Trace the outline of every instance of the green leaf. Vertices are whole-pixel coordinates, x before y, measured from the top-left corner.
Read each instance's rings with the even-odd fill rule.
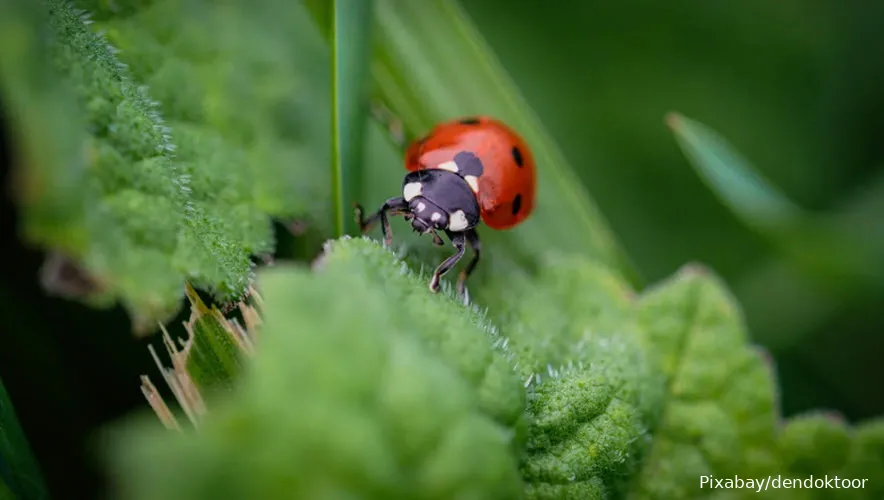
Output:
[[[701,487],[701,478],[805,477],[811,473],[876,478],[884,466],[884,420],[852,427],[822,419],[794,419],[780,426],[772,368],[761,350],[749,346],[738,308],[719,280],[698,266],[689,266],[670,279],[637,297],[617,273],[591,260],[577,257],[548,257],[538,274],[514,273],[500,289],[487,288],[488,312],[457,302],[448,286],[438,295],[427,291],[425,274],[412,272],[401,259],[371,240],[346,238],[330,242],[312,271],[288,266],[262,271],[259,283],[262,294],[260,342],[229,397],[211,400],[197,434],[167,433],[145,423],[117,436],[111,460],[125,498],[315,498],[324,494],[376,498],[559,498],[686,498],[758,495],[754,488],[729,491]],[[875,498],[876,489],[852,491],[862,498]]]
[[[471,384],[477,393],[480,408],[502,425],[515,429],[514,443],[520,444],[520,434],[523,424],[524,397],[518,377],[512,367],[512,355],[506,347],[506,340],[476,307],[465,309],[454,297],[449,286],[441,299],[427,290],[428,275],[412,273],[405,263],[393,258],[393,254],[367,238],[351,239],[346,238],[329,242],[318,265],[322,273],[316,277],[322,279],[327,269],[360,278],[383,295],[392,318],[401,330],[416,336],[424,342]],[[423,312],[433,310],[429,316]],[[356,300],[353,306],[360,307]]]
[[[92,286],[77,295],[98,306],[120,301],[130,310],[136,330],[155,329],[156,321],[166,319],[180,307],[185,277],[222,300],[231,300],[246,290],[251,266],[249,255],[273,248],[269,222],[226,202],[206,182],[199,164],[176,160],[174,139],[156,111],[156,105],[119,60],[103,36],[91,31],[89,17],[66,2],[49,0],[43,6],[48,9],[48,46],[46,55],[77,100],[80,112],[71,112],[71,124],[84,127],[73,133],[86,154],[86,168],[76,181],[78,201],[67,222],[71,225],[53,238],[34,239],[66,256],[77,267],[82,267]],[[58,193],[41,188],[27,210],[44,203],[51,207],[57,195],[64,200],[70,197],[65,184]],[[69,163],[57,157],[45,157],[55,163],[34,167],[47,170],[46,176],[68,179]],[[47,75],[35,72],[5,78],[15,89],[26,79],[36,89],[49,88],[49,83],[38,79]],[[43,110],[31,100],[15,101],[12,107],[24,116],[39,117]],[[37,170],[25,172],[24,176],[38,183],[42,174]],[[57,187],[51,181],[42,188]]]
[[[14,408],[1,380],[0,383],[0,498],[14,500],[27,500],[48,499],[49,495],[43,482],[43,478],[18,421]]]
[[[673,278],[646,292],[638,302],[639,314],[666,387],[665,400],[658,424],[654,427],[651,449],[632,481],[629,498],[691,498],[717,495],[708,482],[703,487],[701,477],[706,479],[769,481],[764,495],[777,498],[831,498],[831,490],[783,490],[770,487],[771,478],[803,480],[838,473],[851,478],[874,477],[884,466],[884,428],[879,421],[868,422],[852,429],[827,417],[795,417],[780,425],[777,389],[768,357],[763,351],[748,344],[739,308],[719,280],[702,268],[689,265]],[[717,494],[732,494],[736,497],[757,497],[763,484],[730,491],[718,490]],[[851,490],[847,498],[877,498],[876,490]]]
[[[54,292],[81,299],[99,307],[121,301],[131,313],[137,331],[151,330],[180,308],[185,279],[224,302],[235,300],[248,286],[251,268],[250,256],[270,253],[274,247],[271,217],[305,219],[321,233],[329,233],[328,179],[321,166],[328,164],[328,130],[314,125],[328,122],[328,84],[320,77],[329,71],[327,51],[301,6],[253,8],[244,2],[218,7],[197,0],[153,2],[137,12],[128,4],[119,6],[126,15],[117,19],[111,6],[101,4],[104,27],[123,52],[120,56],[93,27],[86,14],[61,1],[47,0],[49,19],[41,19],[39,9],[17,4],[4,35],[11,50],[4,51],[3,95],[21,132],[21,190],[26,232],[32,241],[54,251],[52,258],[80,275],[87,287],[72,288],[58,272],[47,281]],[[38,63],[50,60],[59,79]],[[223,44],[216,44],[218,32],[228,33]],[[77,168],[76,159],[83,158],[83,168]],[[41,47],[43,37],[52,43]]]
[[[531,147],[538,165],[538,190],[536,212],[518,229],[503,232],[487,231],[481,235],[493,250],[490,255],[507,256],[525,268],[531,268],[535,258],[552,248],[578,252],[596,258],[637,283],[640,279],[620,247],[603,216],[575,176],[572,168],[477,30],[455,0],[431,0],[416,2],[377,0],[376,6],[372,70],[374,93],[401,121],[406,137],[416,138],[428,132],[435,123],[452,118],[487,113],[503,120],[520,132]],[[368,162],[372,178],[389,179],[386,186],[396,186],[404,172],[400,150],[398,159],[381,163]],[[313,0],[306,2],[326,37],[331,35],[328,15],[324,13],[329,0]],[[390,191],[372,194],[363,203],[380,203],[389,196]]]
[[[117,452],[110,464],[122,475],[120,498],[310,498],[337,496],[371,498],[518,498],[521,490],[516,452],[524,441],[521,432],[525,401],[519,378],[510,365],[505,349],[491,347],[497,335],[479,314],[429,292],[422,279],[412,274],[376,243],[360,239],[338,241],[331,246],[318,272],[285,266],[264,270],[259,279],[264,311],[259,350],[230,400],[215,405],[195,436],[142,427],[114,440]]]
[[[302,218],[328,235],[332,232],[328,166],[330,162],[330,53],[300,3],[229,1],[221,5],[203,0],[158,0],[128,16],[108,14],[99,27],[107,31],[109,39],[122,50],[120,56],[137,78],[147,84],[171,126],[178,145],[178,157],[194,164],[194,180],[203,186],[194,196],[219,210],[239,212],[236,232],[245,235],[259,227],[261,239],[248,238],[247,242],[271,237],[268,216],[283,219]],[[252,245],[252,252],[272,250],[272,240],[266,246]],[[216,34],[226,33],[221,42]]]
[[[549,258],[533,280],[521,274],[508,276],[508,282],[483,293],[483,299],[508,340],[509,349],[516,355],[528,396],[529,436],[522,468],[528,498],[620,498],[626,486],[625,480],[633,474],[647,446],[649,431],[661,404],[662,389],[648,356],[634,310],[631,290],[616,273],[605,267],[582,258]]]
[[[360,230],[352,216],[352,208],[362,184],[362,166],[365,123],[368,115],[368,81],[370,66],[372,16],[375,2],[368,0],[335,0],[331,3],[332,13],[332,97],[332,185],[336,232],[337,236],[359,234]]]
[[[51,29],[47,14],[40,3],[27,0],[1,0],[0,5],[0,48],[0,91],[6,123],[4,128],[10,135],[14,163],[10,177],[12,194],[22,209],[20,217],[24,237],[32,242],[73,253],[83,252],[87,243],[82,191],[85,185],[86,156],[83,145],[85,119],[78,111],[76,98],[71,89],[59,82],[59,74],[49,61],[52,52]]]
[[[693,266],[685,268],[673,278],[645,293],[638,302],[639,314],[666,387],[665,400],[649,453],[643,462],[641,472],[633,478],[629,498],[690,498],[697,495],[701,476],[730,477],[755,477],[756,471],[766,471],[777,458],[770,446],[776,435],[776,388],[770,370],[757,350],[749,346],[738,308],[721,283],[702,268]]]
[[[777,443],[781,460],[776,471],[784,479],[805,481],[810,478],[829,482],[827,488],[803,489],[792,489],[786,497],[796,499],[851,498],[881,498],[884,494],[884,484],[879,480],[884,474],[884,419],[879,418],[852,428],[839,418],[817,412],[793,417],[783,428]],[[781,491],[778,495],[770,494],[770,498],[784,498]],[[851,481],[849,489],[844,487],[843,480]],[[841,491],[832,489],[840,486]]]

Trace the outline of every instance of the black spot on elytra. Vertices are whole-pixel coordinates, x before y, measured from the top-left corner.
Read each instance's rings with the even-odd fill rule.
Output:
[[[471,117],[467,118],[464,118],[460,120],[459,121],[460,124],[467,125],[476,125],[480,123],[480,119],[475,117]]]
[[[512,205],[512,213],[513,215],[517,215],[521,209],[522,201],[521,195],[517,194],[513,200]]]
[[[482,162],[473,152],[464,151],[456,154],[453,160],[458,168],[458,174],[463,177],[470,176],[480,177],[484,170]]]
[[[514,146],[511,151],[513,158],[515,162],[518,167],[523,167],[523,158],[521,153],[518,147]]]

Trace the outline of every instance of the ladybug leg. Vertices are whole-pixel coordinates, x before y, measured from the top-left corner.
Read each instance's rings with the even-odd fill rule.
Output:
[[[439,288],[439,282],[442,276],[455,266],[465,253],[465,237],[464,233],[448,233],[452,244],[456,249],[456,253],[452,255],[445,260],[437,267],[429,284],[430,291],[434,293],[438,292]]]
[[[471,229],[465,233],[466,241],[473,251],[473,257],[469,262],[465,269],[461,271],[457,284],[457,291],[459,296],[465,298],[467,297],[466,281],[474,270],[480,260],[481,248],[479,237],[475,229]]]
[[[355,208],[357,222],[362,232],[366,232],[380,219],[385,241],[385,246],[390,246],[392,238],[387,212],[391,212],[395,215],[408,211],[409,205],[402,197],[395,197],[389,199],[381,206],[379,210],[367,218],[363,218],[364,213],[362,207],[357,204]]]

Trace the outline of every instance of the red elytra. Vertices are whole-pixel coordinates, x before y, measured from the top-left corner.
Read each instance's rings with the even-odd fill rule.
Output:
[[[520,135],[501,121],[485,116],[480,116],[444,122],[437,125],[424,137],[413,142],[405,153],[405,168],[409,171],[432,169],[451,161],[458,153],[469,151],[476,155],[482,163],[483,171],[479,177],[477,197],[483,222],[489,227],[499,230],[509,229],[518,225],[530,216],[534,208],[536,185],[536,169],[532,152]]]
[[[473,249],[473,257],[460,274],[457,284],[458,294],[467,299],[465,283],[480,260],[481,244],[476,228],[482,220],[491,229],[503,230],[515,227],[530,216],[535,207],[536,171],[533,155],[526,143],[514,130],[502,122],[486,115],[443,122],[437,125],[423,138],[413,142],[406,151],[404,164],[407,171],[402,184],[402,195],[387,199],[377,211],[365,218],[361,205],[356,204],[356,217],[362,232],[366,232],[377,222],[381,222],[385,245],[389,247],[392,237],[388,215],[403,215],[416,233],[432,235],[434,244],[444,245],[439,233],[446,234],[457,251],[438,265],[429,284],[429,289],[435,293],[439,290],[441,278],[461,260],[467,247]]]

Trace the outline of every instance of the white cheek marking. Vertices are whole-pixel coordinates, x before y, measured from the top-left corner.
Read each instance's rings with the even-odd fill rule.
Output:
[[[477,177],[473,176],[465,176],[464,178],[474,193],[478,193],[479,191],[478,181]]]
[[[455,232],[461,231],[467,228],[469,224],[466,217],[464,212],[462,210],[458,210],[449,216],[449,224],[448,229]]]
[[[439,164],[437,168],[450,171],[455,173],[459,171],[457,164],[453,161],[449,161]]]
[[[403,196],[406,201],[409,201],[415,197],[421,195],[422,191],[422,183],[417,182],[406,184],[403,189]]]
[[[426,206],[423,202],[419,202],[417,205],[417,211],[422,212],[425,210]]]
[[[434,222],[439,220],[441,218],[441,214],[438,212],[434,212],[431,216],[431,220]]]

